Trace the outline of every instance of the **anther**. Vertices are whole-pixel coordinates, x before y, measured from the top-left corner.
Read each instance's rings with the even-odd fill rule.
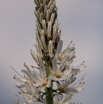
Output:
[[[85,84],[85,82],[82,83]]]
[[[31,65],[32,69],[33,68],[35,67]]]
[[[12,78],[15,79],[15,77]]]
[[[24,65],[25,67],[25,62]]]
[[[83,66],[86,67],[86,66],[87,65]]]
[[[20,86],[17,87],[20,88]]]
[[[73,42],[72,40],[71,43]]]

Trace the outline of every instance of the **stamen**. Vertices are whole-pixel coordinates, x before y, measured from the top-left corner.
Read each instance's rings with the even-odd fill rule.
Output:
[[[71,41],[67,47],[66,50],[67,50],[73,41]]]
[[[80,83],[80,82],[82,79],[87,73],[78,81],[78,82],[71,86],[72,87],[79,83]]]
[[[75,66],[82,62],[83,61],[84,63],[84,59],[85,61],[88,57],[88,56],[76,64],[72,66]]]
[[[39,68],[31,65],[32,69],[33,68],[39,69]]]
[[[10,66],[15,72],[23,78],[23,76],[18,73],[14,68]]]

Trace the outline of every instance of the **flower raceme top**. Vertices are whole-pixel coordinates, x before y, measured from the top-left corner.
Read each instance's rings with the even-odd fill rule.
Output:
[[[18,94],[24,98],[25,103],[22,104],[32,104],[35,102],[40,102],[46,104],[72,104],[72,102],[70,100],[74,94],[76,94],[82,91],[83,90],[82,85],[85,84],[84,79],[85,74],[78,82],[74,83],[76,79],[76,75],[80,73],[82,70],[84,65],[85,68],[87,66],[85,65],[84,64],[84,60],[88,58],[87,57],[73,66],[71,65],[75,57],[75,50],[74,43],[71,47],[70,45],[74,42],[72,40],[65,50],[62,51],[63,43],[63,42],[60,38],[61,34],[61,30],[59,26],[58,28],[57,9],[55,0],[34,0],[35,4],[36,4],[35,11],[34,11],[37,18],[36,25],[37,29],[36,30],[36,45],[35,45],[37,52],[34,52],[31,48],[30,52],[33,58],[37,65],[37,67],[36,67],[32,65],[31,68],[26,65],[28,64],[24,63],[24,66],[26,68],[20,71],[25,75],[22,75],[19,73],[13,68],[12,69],[21,77],[17,77],[15,74],[13,78],[16,80],[16,87],[19,88]],[[57,85],[57,89],[53,89],[54,81]],[[63,100],[62,98],[63,98],[63,94],[67,94],[66,95]],[[18,102],[15,104],[21,104],[21,103],[18,99]],[[61,98],[62,100],[59,99]],[[32,71],[31,69],[32,67]]]

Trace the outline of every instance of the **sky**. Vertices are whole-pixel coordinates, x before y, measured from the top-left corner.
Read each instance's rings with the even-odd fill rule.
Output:
[[[60,27],[62,31],[61,38],[63,41],[63,49],[65,49],[68,44],[72,41],[75,43],[76,53],[76,58],[73,63],[74,64],[83,59],[87,56],[89,56],[85,63],[87,67],[77,76],[77,80],[81,77],[86,73],[85,80],[86,84],[82,87],[84,87],[84,91],[74,96],[71,101],[78,103],[87,104],[103,104],[103,68],[102,69],[103,61],[103,8],[103,0],[56,0],[56,4],[58,8],[58,20],[60,24],[59,27]],[[10,66],[14,67],[18,72],[21,72],[21,69],[24,69],[23,64],[25,61],[28,66],[32,65],[36,65],[30,54],[30,49],[36,50],[34,49],[36,48],[32,45],[36,43],[35,36],[36,23],[36,18],[34,14],[35,5],[33,0],[0,0],[0,104],[14,104],[19,99],[15,97],[15,94],[17,94],[18,90],[15,86],[15,81],[12,77],[16,74],[10,67]]]

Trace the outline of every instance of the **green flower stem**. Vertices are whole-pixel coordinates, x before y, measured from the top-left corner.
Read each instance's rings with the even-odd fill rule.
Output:
[[[47,104],[53,104],[53,93],[52,88],[47,88],[45,89],[46,93],[46,96]]]
[[[53,86],[51,81],[51,86],[49,88],[45,88],[46,96],[47,104],[53,104],[53,95],[52,86]],[[47,77],[50,75],[49,62],[48,64],[47,60],[45,60],[46,65],[46,69]]]

